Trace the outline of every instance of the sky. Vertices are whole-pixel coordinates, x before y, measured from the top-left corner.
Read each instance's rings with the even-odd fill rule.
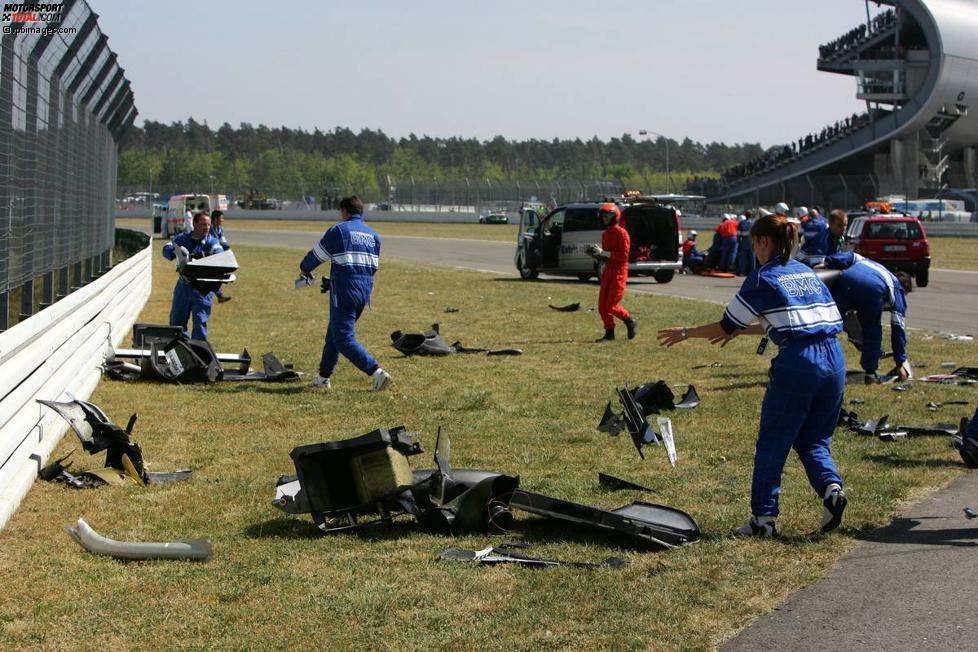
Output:
[[[701,142],[780,144],[794,140],[866,107],[855,99],[855,79],[816,71],[817,48],[866,20],[864,0],[684,0],[604,1],[496,0],[489,2],[422,0],[413,3],[389,0],[267,2],[219,0],[136,2],[129,0],[88,0],[132,84],[140,117],[167,123],[192,117],[215,128],[226,122],[327,130],[338,127],[379,129],[392,136],[422,135],[490,139],[608,138],[645,129],[678,140],[688,137]]]

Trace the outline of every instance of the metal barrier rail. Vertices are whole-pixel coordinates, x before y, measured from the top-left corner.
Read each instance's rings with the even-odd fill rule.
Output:
[[[152,241],[143,234],[133,234],[133,238],[143,238],[144,248],[97,279],[54,305],[0,334],[0,529],[5,524],[29,489],[37,473],[68,427],[65,421],[36,403],[36,399],[62,400],[67,392],[85,400],[99,382],[107,344],[119,347],[149,297],[152,283]]]

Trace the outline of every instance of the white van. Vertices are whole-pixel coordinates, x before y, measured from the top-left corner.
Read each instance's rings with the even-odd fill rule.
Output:
[[[598,215],[598,209],[602,202],[576,202],[559,206],[542,218],[534,208],[525,208],[521,211],[517,245],[514,262],[523,279],[534,279],[540,273],[575,276],[584,281],[600,274],[600,267],[587,252],[588,245],[601,242],[604,227]],[[682,265],[680,212],[674,207],[662,204],[652,197],[628,196],[616,200],[622,212],[622,224],[629,234],[631,241],[628,273],[632,276],[652,276],[660,283],[669,283]]]
[[[185,217],[188,210],[194,213],[204,210],[210,212],[212,208],[211,199],[208,195],[192,194],[188,195],[177,195],[170,197],[167,207],[167,211],[161,225],[161,238],[171,238],[181,233],[186,232]]]

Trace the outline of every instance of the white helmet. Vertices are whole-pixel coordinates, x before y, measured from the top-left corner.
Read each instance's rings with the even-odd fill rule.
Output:
[[[804,206],[800,206],[797,210],[800,217],[805,216],[809,214],[808,208]]]
[[[746,219],[746,216],[743,214],[739,214],[737,217],[738,222],[743,221]]]
[[[688,240],[689,239],[694,238],[698,235],[696,230],[690,230],[687,235]]]
[[[775,214],[780,215],[787,216],[789,209],[788,205],[783,202],[780,202],[775,205],[774,210]]]

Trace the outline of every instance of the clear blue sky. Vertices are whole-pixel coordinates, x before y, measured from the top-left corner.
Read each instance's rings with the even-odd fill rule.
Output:
[[[247,123],[329,130],[337,126],[379,129],[397,138],[412,133],[444,137],[570,138],[611,137],[643,129],[703,141],[783,143],[864,108],[855,98],[854,79],[816,71],[817,45],[832,40],[866,19],[863,0],[674,0],[616,1],[495,0],[490,2],[327,0],[281,3],[221,0],[144,2],[89,0],[133,87],[141,118],[167,122],[194,117],[211,125]]]

